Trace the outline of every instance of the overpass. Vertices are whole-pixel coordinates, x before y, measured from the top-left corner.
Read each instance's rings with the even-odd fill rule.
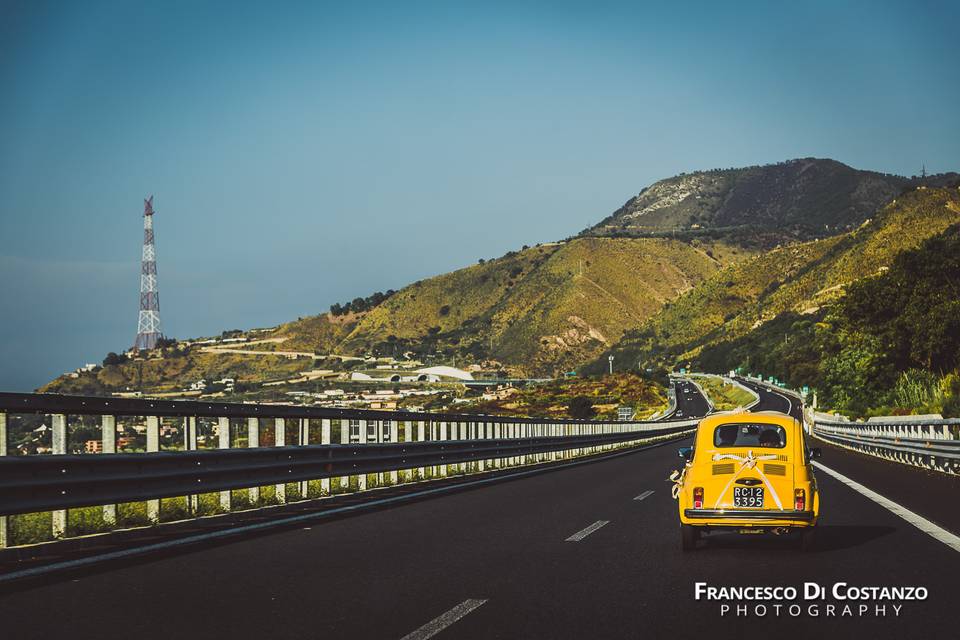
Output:
[[[279,485],[284,469],[295,481],[283,483],[286,504],[217,515],[0,551],[0,615],[9,637],[268,638],[549,638],[724,637],[746,633],[786,637],[839,632],[874,637],[949,637],[959,621],[955,605],[960,554],[959,477],[939,469],[930,456],[905,464],[846,448],[856,439],[880,447],[877,435],[855,433],[859,425],[813,425],[824,451],[817,474],[823,498],[819,544],[812,554],[799,554],[791,540],[719,535],[696,553],[680,553],[676,509],[666,477],[679,463],[675,448],[688,442],[692,421],[710,412],[709,403],[690,380],[676,380],[674,410],[658,423],[549,422],[495,417],[367,412],[300,414],[303,408],[244,405],[237,407],[155,402],[150,409],[156,415],[221,421],[228,410],[260,414],[228,417],[245,421],[253,445],[263,421],[306,422],[306,443],[237,450],[120,455],[171,460],[174,465],[134,470],[88,465],[101,456],[38,456],[54,463],[16,470],[23,457],[0,460],[0,513],[13,514],[40,506],[53,510],[52,525],[76,504],[101,504],[135,494],[149,502],[183,489],[182,479],[197,476],[196,463],[217,469],[199,474],[216,496]],[[896,616],[890,603],[884,616],[872,615],[799,615],[750,612],[736,621],[720,616],[718,603],[695,600],[694,585],[700,581],[717,586],[832,584],[921,586],[929,590],[927,600],[904,603]],[[759,396],[753,411],[778,410],[805,419],[802,400],[789,392],[740,379]],[[64,416],[54,397],[13,398],[7,393],[2,406],[9,414],[34,401],[36,410]],[[333,490],[333,496],[300,501],[293,496],[318,481]],[[953,431],[917,426],[895,446]],[[87,398],[84,411],[146,411],[142,405],[106,408]],[[337,493],[335,485],[345,477],[358,492]],[[86,472],[88,497],[75,498]],[[950,438],[934,444],[949,450]],[[67,468],[67,482],[54,475]],[[186,404],[198,415],[183,416]]]

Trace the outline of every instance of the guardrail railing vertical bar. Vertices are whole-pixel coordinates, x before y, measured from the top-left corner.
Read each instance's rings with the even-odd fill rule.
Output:
[[[274,419],[274,444],[277,448],[286,446],[286,421],[283,417]],[[275,499],[278,504],[286,504],[286,483],[279,483],[275,485]]]
[[[474,427],[476,439],[481,440],[487,439],[486,426],[487,426],[485,421],[481,422],[474,422]],[[488,465],[486,459],[481,459],[477,461],[477,471],[481,472],[485,471]]]
[[[393,443],[398,443],[400,439],[400,425],[399,421],[387,420],[384,423],[384,435],[389,437],[389,441]],[[399,483],[399,469],[393,469],[388,472],[389,481],[391,485],[395,485]]]
[[[7,413],[0,410],[0,457],[4,457],[8,455]],[[8,516],[0,516],[0,549],[9,546],[9,541]]]
[[[149,416],[145,416],[147,429],[146,434],[146,453],[153,453],[159,451],[160,434],[160,420],[159,416]],[[149,522],[155,524],[159,522],[160,516],[160,499],[151,499],[146,501],[146,515]]]
[[[426,422],[421,420],[416,422],[416,442],[424,442],[426,438]],[[424,466],[420,466],[416,471],[418,480],[424,480],[426,471]]]
[[[224,450],[231,448],[231,426],[229,417],[218,417],[217,422],[218,449]],[[232,494],[230,490],[225,490],[219,492],[219,497],[220,509],[226,512],[230,512],[232,508]]]
[[[52,414],[52,455],[65,455],[67,452],[68,434],[68,416],[65,414]],[[67,529],[68,513],[66,509],[56,510],[52,512],[52,534],[54,538],[62,538],[66,535]]]
[[[439,421],[439,430],[438,441],[448,441],[448,423],[445,421]],[[448,472],[448,466],[444,461],[439,466],[439,473],[440,477],[446,477]]]
[[[101,418],[101,454],[116,454],[116,434],[117,430],[116,421],[116,416],[110,415],[103,415]],[[102,516],[104,524],[108,526],[115,526],[117,521],[117,504],[109,504],[102,507]]]
[[[247,419],[247,436],[248,434],[247,448],[258,448],[260,440],[260,425],[258,417],[251,417]],[[248,488],[248,498],[250,503],[255,506],[260,502],[260,486]]]
[[[370,420],[364,420],[360,422],[360,427],[358,433],[358,444],[366,444],[368,441]],[[367,486],[367,477],[366,473],[362,473],[357,476],[358,480],[357,486],[359,491],[365,490]]]
[[[298,433],[297,444],[300,446],[309,446],[311,418],[298,418]],[[303,480],[298,483],[298,493],[299,499],[304,500],[309,497],[309,480]]]
[[[331,444],[331,420],[327,418],[323,418],[321,421],[321,425],[320,444]],[[332,495],[331,480],[330,478],[323,478],[321,481],[321,493],[327,495],[327,496]]]
[[[186,416],[184,422],[184,436],[185,450],[192,451],[197,449],[197,424],[198,418],[195,416]],[[187,512],[193,515],[197,515],[199,508],[199,494],[193,493],[186,497]]]
[[[348,445],[350,441],[351,420],[342,418],[339,420],[340,438],[340,443],[343,445]],[[335,485],[339,491],[345,491],[345,485],[349,488],[350,476],[341,476],[336,479]]]

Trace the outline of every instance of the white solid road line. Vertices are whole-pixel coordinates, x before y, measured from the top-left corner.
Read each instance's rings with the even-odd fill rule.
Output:
[[[425,640],[432,637],[448,627],[487,602],[487,599],[468,599],[414,631],[404,636],[401,640]]]
[[[634,498],[633,500],[637,501],[642,500],[648,497],[654,493],[654,491],[652,490],[647,490],[642,493]]]
[[[609,523],[609,521],[601,520],[594,523],[582,530],[568,537],[565,541],[570,542],[578,542]]]
[[[832,476],[849,487],[867,497],[922,531],[956,551],[960,552],[960,537],[920,516],[899,504],[892,501],[836,471],[814,460],[813,464],[818,469]]]

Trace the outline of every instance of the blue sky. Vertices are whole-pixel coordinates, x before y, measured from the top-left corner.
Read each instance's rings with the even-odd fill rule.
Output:
[[[915,175],[923,162],[932,171],[960,170],[958,3],[701,3],[375,3],[0,2],[0,300],[0,390],[29,390],[62,372],[132,345],[136,326],[142,199],[155,193],[161,319],[167,336],[189,337],[277,323],[326,310],[330,303],[393,288],[528,244],[570,236],[604,217],[647,184],[683,171],[764,163],[805,156],[831,157],[860,168]]]

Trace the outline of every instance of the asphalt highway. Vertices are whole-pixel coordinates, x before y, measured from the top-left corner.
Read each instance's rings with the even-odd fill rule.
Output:
[[[960,615],[955,604],[960,553],[830,475],[818,472],[823,499],[820,539],[813,553],[801,553],[791,538],[713,535],[702,548],[686,554],[680,551],[678,518],[667,475],[680,464],[676,449],[690,441],[679,441],[644,451],[329,522],[95,572],[72,580],[56,580],[0,596],[0,618],[5,637],[18,638],[343,638],[654,638],[799,637],[842,633],[875,638],[955,637]],[[721,603],[694,599],[697,582],[715,586],[796,586],[802,594],[804,581],[831,587],[840,581],[855,586],[923,586],[929,594],[924,601],[852,602],[855,615],[840,617],[845,600],[799,601],[804,613],[793,618],[786,606],[775,616],[771,602],[761,617],[750,602],[748,615],[721,614]],[[882,474],[856,479],[882,494],[901,481],[922,492],[925,476],[892,467]],[[678,389],[678,410],[690,415],[705,410],[706,403],[695,390]],[[856,475],[858,463],[844,463],[839,449],[824,447],[823,463]],[[809,604],[819,605],[816,617],[808,611]],[[877,616],[876,606],[885,605],[885,616]]]

